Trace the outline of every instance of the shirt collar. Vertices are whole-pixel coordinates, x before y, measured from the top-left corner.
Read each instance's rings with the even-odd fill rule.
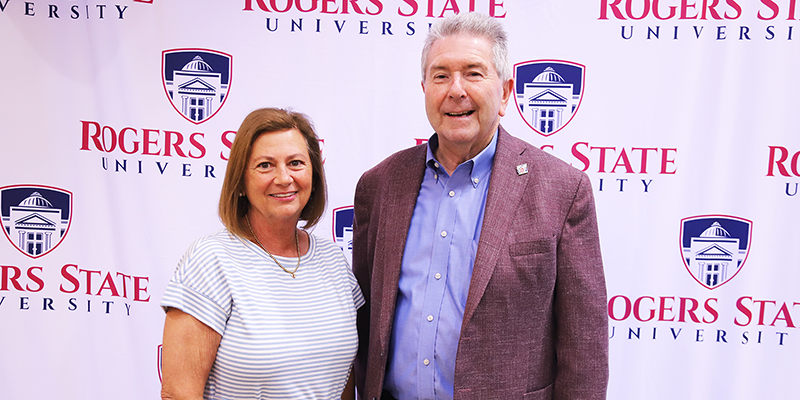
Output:
[[[486,179],[491,171],[491,168],[496,150],[499,131],[499,127],[497,132],[494,134],[492,139],[488,145],[481,152],[471,159],[462,164],[468,164],[472,166],[470,176],[470,180],[473,186],[477,186],[482,181]],[[434,154],[438,146],[438,136],[435,132],[428,140],[426,159],[426,165],[436,171],[436,179],[438,182],[438,175],[448,174],[435,157]]]

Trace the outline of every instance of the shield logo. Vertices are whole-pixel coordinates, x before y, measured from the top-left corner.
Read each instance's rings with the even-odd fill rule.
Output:
[[[162,51],[162,81],[165,92],[174,109],[187,120],[195,124],[200,124],[210,119],[221,109],[225,102],[229,91],[232,77],[232,56],[222,52],[206,49],[189,49],[166,50]]]
[[[346,206],[344,207],[340,207],[333,210],[333,233],[335,241],[342,250],[349,264],[352,266],[353,232],[354,211],[353,206]]]
[[[54,187],[35,185],[15,185],[0,188],[0,211],[2,218],[5,237],[22,253],[34,259],[44,256],[56,248],[63,240],[68,232],[71,220],[72,198],[72,192]]]
[[[705,215],[685,218],[681,220],[681,231],[680,235],[682,259],[687,270],[698,283],[709,289],[714,289],[728,282],[739,273],[744,266],[750,247],[752,232],[752,222],[746,219],[732,216],[720,215]]]
[[[559,60],[533,60],[515,64],[514,68],[515,88],[515,99],[517,110],[531,129],[544,136],[551,136],[566,126],[576,114],[580,106],[584,87],[585,66],[574,62]]]

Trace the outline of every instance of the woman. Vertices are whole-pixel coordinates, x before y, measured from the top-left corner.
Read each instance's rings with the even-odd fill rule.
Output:
[[[318,139],[309,121],[302,114],[276,109],[259,109],[247,116],[238,131],[232,147],[220,198],[219,213],[225,229],[196,241],[183,256],[162,300],[166,314],[162,359],[162,399],[326,399],[355,397],[350,372],[358,341],[355,325],[356,309],[364,303],[363,296],[342,252],[332,241],[320,239],[297,227],[299,220],[305,221],[304,230],[314,226],[323,215],[326,199],[326,188]]]

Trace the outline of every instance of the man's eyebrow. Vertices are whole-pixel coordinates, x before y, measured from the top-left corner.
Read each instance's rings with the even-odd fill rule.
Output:
[[[488,65],[486,63],[480,62],[473,62],[471,63],[466,65],[465,69],[473,69],[477,68],[482,69],[488,69]],[[429,70],[432,71],[437,70],[435,71],[442,70],[449,70],[450,68],[443,65],[441,65],[433,64],[429,66]]]
[[[475,63],[468,64],[467,67],[469,69],[478,68],[487,69],[488,67],[488,65],[482,62],[473,62]]]

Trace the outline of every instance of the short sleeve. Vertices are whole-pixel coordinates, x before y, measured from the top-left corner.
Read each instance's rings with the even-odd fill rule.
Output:
[[[349,279],[349,283],[351,287],[353,297],[355,309],[357,310],[365,304],[365,300],[363,294],[357,281],[351,270],[348,276]]]
[[[168,285],[160,305],[165,311],[170,307],[177,308],[190,315],[222,335],[231,313],[231,305],[232,297],[226,278],[224,266],[225,258],[220,256],[223,252],[220,245],[208,237],[199,239],[190,247],[181,259]]]

